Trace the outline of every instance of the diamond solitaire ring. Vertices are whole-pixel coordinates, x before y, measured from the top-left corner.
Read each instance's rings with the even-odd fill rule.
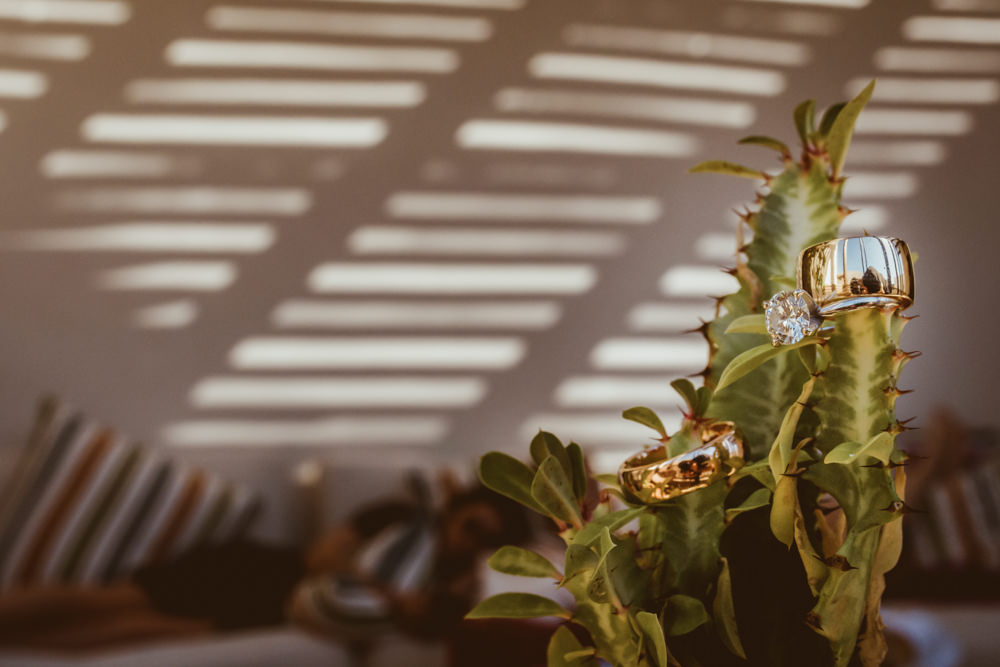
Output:
[[[771,337],[772,345],[776,346],[793,344],[816,332],[822,322],[812,298],[805,290],[797,289],[793,291],[781,291],[765,302],[765,322],[767,330]]]
[[[911,255],[905,242],[893,237],[861,236],[835,239],[808,247],[799,254],[797,272],[797,285],[814,299],[819,316],[826,317],[861,308],[905,308],[913,304],[914,294],[913,269]]]

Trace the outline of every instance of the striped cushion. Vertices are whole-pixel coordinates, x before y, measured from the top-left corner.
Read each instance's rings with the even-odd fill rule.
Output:
[[[179,466],[51,398],[40,401],[35,425],[7,486],[0,490],[0,589],[47,583],[91,583],[111,581],[144,564],[159,561],[200,544],[221,542],[242,536],[260,510],[258,497],[203,471]]]

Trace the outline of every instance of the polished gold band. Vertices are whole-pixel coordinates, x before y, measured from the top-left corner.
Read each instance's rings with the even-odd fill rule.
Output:
[[[797,272],[798,286],[812,296],[821,316],[826,317],[861,308],[905,308],[913,304],[914,294],[913,268],[911,256],[905,241],[891,237],[861,236],[836,239],[811,246],[803,250],[799,256]]]
[[[727,477],[744,464],[743,439],[738,435],[733,422],[716,422],[702,431],[703,445],[670,459],[666,459],[666,446],[661,446],[641,452],[627,459],[619,468],[618,479],[625,497],[634,503],[649,504],[665,501],[705,487],[718,480]]]

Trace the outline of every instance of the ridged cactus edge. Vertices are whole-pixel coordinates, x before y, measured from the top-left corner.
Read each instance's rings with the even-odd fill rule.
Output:
[[[887,653],[879,610],[886,572],[894,566],[901,551],[905,454],[895,447],[895,437],[907,427],[895,417],[899,373],[916,353],[904,352],[898,341],[908,318],[895,308],[854,310],[828,320],[817,333],[793,345],[773,348],[766,333],[762,302],[776,292],[794,287],[797,257],[803,248],[837,237],[840,224],[850,212],[841,202],[844,160],[856,120],[873,93],[874,81],[851,101],[830,106],[817,124],[812,99],[796,107],[793,116],[803,150],[797,158],[776,138],[753,136],[740,141],[778,151],[782,169],[776,175],[721,160],[701,163],[691,171],[729,174],[763,181],[754,206],[741,212],[738,264],[730,271],[739,282],[739,291],[718,299],[716,317],[700,327],[710,349],[700,388],[686,378],[671,383],[685,403],[681,429],[669,435],[658,416],[645,406],[627,409],[622,416],[652,428],[670,457],[702,445],[704,433],[719,421],[734,422],[744,438],[747,464],[732,477],[654,505],[631,504],[612,475],[596,477],[604,489],[595,494],[580,445],[564,445],[553,433],[541,432],[530,442],[531,465],[498,451],[485,455],[479,465],[483,484],[554,520],[567,549],[560,568],[530,550],[505,546],[490,559],[490,567],[507,574],[550,578],[576,600],[572,612],[546,597],[510,592],[486,599],[469,614],[469,618],[557,616],[568,620],[553,634],[548,651],[549,667],[597,667],[599,658],[616,667],[667,667],[671,665],[878,665]]]

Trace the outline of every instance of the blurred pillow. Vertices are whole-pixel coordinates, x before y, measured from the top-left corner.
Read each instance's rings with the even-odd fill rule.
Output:
[[[157,562],[201,544],[219,543],[243,536],[259,512],[260,502],[254,494],[198,469],[185,467],[158,455],[57,400],[49,397],[40,401],[33,429],[5,488],[0,490],[0,590],[36,584],[107,582],[123,576],[140,565]]]

